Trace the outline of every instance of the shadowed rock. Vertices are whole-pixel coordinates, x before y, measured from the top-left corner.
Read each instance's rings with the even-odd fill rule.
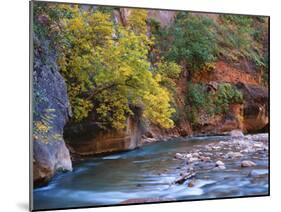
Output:
[[[58,70],[56,63],[56,53],[52,51],[48,40],[39,40],[36,36],[34,39],[34,59],[33,82],[33,139],[32,143],[33,149],[33,178],[35,186],[47,183],[58,170],[64,170],[72,171],[72,165],[69,152],[63,140],[63,129],[71,114],[70,104],[69,104],[66,85]],[[37,129],[35,123],[43,123],[47,129],[44,131]]]

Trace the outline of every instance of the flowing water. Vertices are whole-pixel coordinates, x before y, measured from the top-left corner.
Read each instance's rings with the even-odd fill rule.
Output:
[[[125,201],[143,199],[141,200],[151,199],[155,201],[165,201],[186,200],[259,195],[268,195],[268,150],[251,151],[244,153],[242,157],[231,159],[224,157],[228,151],[233,150],[233,146],[227,144],[233,142],[229,137],[207,136],[209,137],[180,138],[157,142],[132,151],[115,154],[103,157],[96,157],[87,159],[74,164],[74,172],[59,174],[53,178],[49,185],[44,187],[35,189],[33,193],[34,197],[34,209],[93,206],[119,204]],[[188,153],[191,152],[197,152],[211,156],[211,161],[207,162],[197,162],[193,164],[196,174],[193,179],[189,179],[182,184],[174,184],[175,180],[179,178],[180,174],[188,165],[185,160],[179,160],[174,157],[176,153]],[[256,166],[252,167],[241,168],[241,160],[250,160],[256,163]],[[217,160],[224,161],[226,169],[222,169],[214,168]],[[262,144],[267,145],[267,140]]]

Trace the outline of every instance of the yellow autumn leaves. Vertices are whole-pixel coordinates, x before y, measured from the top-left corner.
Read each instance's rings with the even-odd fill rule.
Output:
[[[58,63],[62,74],[67,84],[69,97],[73,112],[73,121],[80,121],[92,114],[102,127],[108,128],[121,129],[125,127],[126,120],[128,116],[133,114],[131,106],[143,107],[143,116],[151,122],[165,128],[173,127],[174,123],[170,118],[175,111],[170,104],[172,95],[163,82],[168,81],[173,85],[173,78],[176,78],[180,71],[179,66],[174,63],[170,63],[163,61],[159,61],[157,65],[152,65],[149,61],[148,56],[151,46],[153,46],[153,38],[147,36],[147,27],[146,23],[147,13],[145,10],[132,10],[126,26],[114,23],[112,13],[95,10],[83,10],[78,7],[68,7],[64,5],[62,9],[71,15],[60,18],[61,28],[60,36],[62,46],[59,51]]]

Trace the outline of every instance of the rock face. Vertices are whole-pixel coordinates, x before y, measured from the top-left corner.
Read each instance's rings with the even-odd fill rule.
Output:
[[[185,120],[186,121],[182,120],[172,128],[170,129],[164,129],[156,125],[151,124],[148,128],[146,128],[144,133],[142,137],[143,139],[143,143],[149,143],[150,139],[153,138],[156,140],[166,139],[167,138],[172,137],[185,136],[190,135],[192,131],[191,130],[190,124]]]
[[[135,149],[139,145],[141,140],[141,136],[143,132],[141,124],[139,118],[142,115],[138,114],[142,111],[135,112],[135,115],[128,117],[126,125],[126,129],[117,131],[118,130],[104,130],[99,127],[96,122],[90,118],[80,123],[74,124],[69,125],[65,127],[64,136],[67,141],[68,146],[70,150],[74,155],[78,155],[83,156],[92,155],[104,153],[109,153],[128,150]]]
[[[148,19],[153,19],[157,21],[162,27],[167,26],[170,24],[171,24],[175,17],[176,13],[175,11],[170,11],[152,10],[148,10],[148,15],[147,13]],[[115,19],[117,22],[121,22],[124,25],[128,24],[127,23],[128,17],[130,16],[132,9],[128,8],[121,8],[119,9],[114,11],[114,15]]]
[[[49,47],[49,42],[46,40],[39,40],[35,35],[34,42],[34,54],[33,87],[33,140],[32,144],[33,148],[33,177],[35,186],[42,184],[47,183],[55,173],[57,170],[65,170],[72,171],[72,165],[69,152],[63,140],[63,129],[71,113],[71,111],[67,95],[66,85],[62,77],[59,73],[56,63],[56,56],[55,52],[51,51]]]
[[[260,132],[267,131],[268,123],[268,89],[257,85],[249,85],[241,83],[240,82],[237,86],[241,91],[243,93],[244,99],[245,105],[244,103],[243,119],[243,123],[244,131],[252,133],[256,132]]]
[[[200,126],[196,129],[193,128],[193,132],[197,133],[218,134],[228,132],[232,132],[231,135],[236,131],[232,131],[237,129],[245,133],[253,133],[268,132],[268,124],[269,126],[268,117],[268,89],[259,85],[247,84],[240,82],[235,84],[234,84],[241,92],[243,95],[243,104],[231,104],[229,107],[229,111],[223,116],[221,115],[215,116],[212,118],[205,118],[204,115],[201,115],[200,122]],[[240,136],[239,133],[235,136]]]
[[[193,75],[193,81],[196,82],[206,83],[215,82],[227,82],[233,84],[242,83],[254,85],[260,83],[260,75],[254,71],[255,69],[252,64],[246,61],[242,61],[238,64],[235,67],[234,65],[224,61],[219,61],[214,63],[215,67],[213,71],[206,73],[202,73],[198,72]]]
[[[173,21],[176,15],[176,12],[174,11],[167,11],[163,10],[165,11],[159,10],[149,10],[148,13],[148,17],[149,19],[153,19],[160,23],[160,26],[165,27],[165,26],[169,26]]]
[[[237,87],[242,92],[244,101],[243,104],[234,104],[230,105],[229,112],[224,117],[220,116],[204,119],[200,123],[201,125],[198,129],[192,130],[196,133],[206,133],[208,134],[228,132],[235,129],[240,129],[245,133],[268,132],[268,87],[263,86],[261,73],[253,63],[246,60],[241,60],[237,65],[226,61],[220,60],[214,63],[214,70],[207,73],[203,72],[198,72],[193,75],[192,81],[195,83],[204,83],[213,90],[216,90],[217,84],[223,82],[229,83]]]

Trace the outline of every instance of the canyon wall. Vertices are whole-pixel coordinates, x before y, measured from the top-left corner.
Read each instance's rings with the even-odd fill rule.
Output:
[[[69,152],[64,142],[63,135],[63,129],[71,114],[70,104],[69,104],[66,87],[64,80],[60,74],[56,62],[56,53],[50,46],[50,41],[40,38],[34,36],[33,83],[33,134],[32,138],[33,154],[33,177],[35,186],[47,183],[57,171],[72,171],[72,164]]]
[[[72,123],[65,127],[64,136],[67,142],[67,144],[72,154],[78,156],[87,156],[99,154],[110,154],[108,153],[130,150],[137,148],[140,145],[141,137],[143,133],[143,129],[140,118],[141,116],[141,109],[135,109],[134,115],[128,117],[126,123],[126,127],[122,130],[118,130],[102,129],[95,120],[91,118],[91,114],[86,120],[75,124]]]

